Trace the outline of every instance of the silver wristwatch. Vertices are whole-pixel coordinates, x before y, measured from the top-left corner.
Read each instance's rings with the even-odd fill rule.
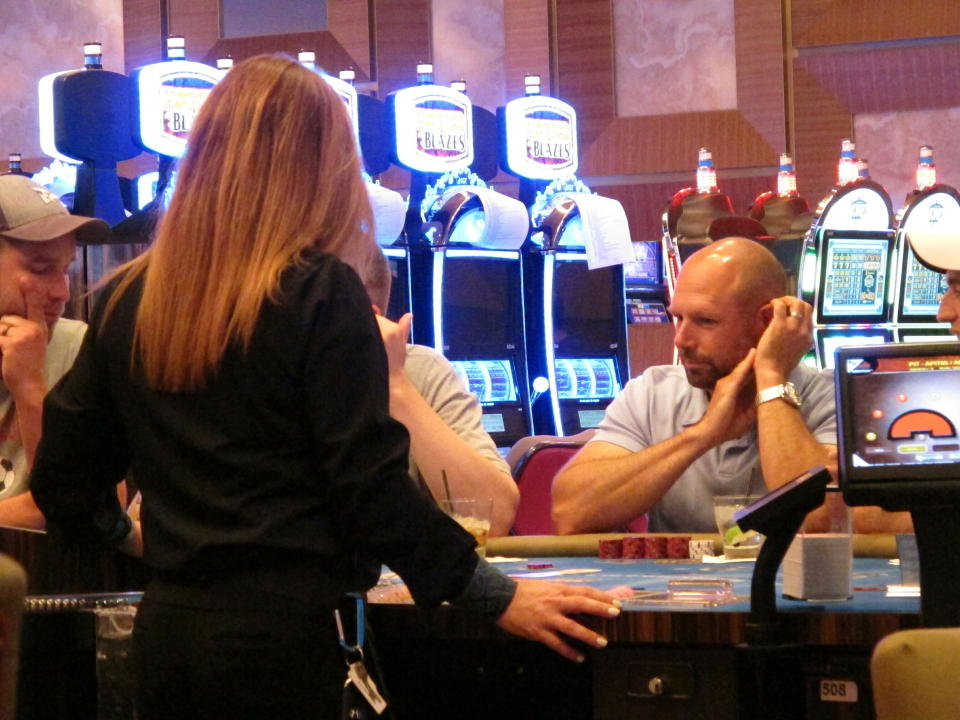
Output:
[[[756,397],[756,406],[774,400],[781,399],[793,407],[799,409],[801,405],[801,400],[796,391],[795,387],[791,381],[783,384],[772,386],[759,391]]]

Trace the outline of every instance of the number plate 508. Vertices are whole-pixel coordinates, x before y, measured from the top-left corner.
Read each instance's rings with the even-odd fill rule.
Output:
[[[856,682],[847,680],[838,680],[822,679],[820,682],[820,700],[827,702],[844,702],[855,703],[858,699],[858,688]]]

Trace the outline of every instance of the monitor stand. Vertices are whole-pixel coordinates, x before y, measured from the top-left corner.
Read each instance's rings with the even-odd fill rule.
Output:
[[[927,627],[947,627],[960,626],[960,586],[957,581],[960,576],[960,508],[953,506],[944,506],[911,510],[916,537],[920,566],[921,604],[922,624]]]

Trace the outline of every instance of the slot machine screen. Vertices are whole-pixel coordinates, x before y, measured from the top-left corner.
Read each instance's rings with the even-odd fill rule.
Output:
[[[821,269],[819,301],[819,318],[826,323],[861,323],[885,321],[888,307],[887,299],[892,233],[863,234],[859,235],[827,230],[824,234],[824,257]]]
[[[892,341],[891,335],[887,331],[879,330],[854,330],[826,332],[818,336],[818,345],[820,349],[821,364],[822,368],[833,368],[835,363],[835,352],[842,347],[860,347],[870,345],[877,345]]]
[[[481,422],[485,431],[491,435],[498,447],[508,447],[521,437],[531,433],[524,411],[514,360],[510,358],[497,359],[459,360],[450,361],[455,370],[464,380],[469,390],[477,396],[482,406]]]
[[[442,314],[444,353],[450,357],[461,358],[501,356],[521,345],[523,341],[521,278],[518,252],[485,253],[477,251],[464,254],[448,249],[443,270]]]
[[[902,274],[903,281],[900,290],[901,295],[899,304],[900,310],[898,318],[899,322],[934,322],[942,296],[947,290],[947,282],[945,273],[936,272],[924,266],[918,261],[914,252],[905,245]]]
[[[960,343],[927,343],[923,344],[894,344],[865,348],[847,348],[840,351],[836,375],[839,427],[841,484],[847,504],[878,504],[890,508],[960,500]]]
[[[624,278],[627,288],[657,286],[661,284],[659,253],[659,243],[655,242],[642,241],[633,243],[635,261],[624,265]]]
[[[896,341],[902,343],[941,342],[960,339],[951,333],[948,326],[941,328],[928,328],[930,327],[916,328],[906,327],[898,328],[896,334]]]
[[[561,400],[591,400],[614,399],[620,391],[615,357],[605,358],[555,358],[556,387],[557,397]]]
[[[570,254],[566,260],[560,252],[555,266],[553,312],[555,356],[561,357],[605,355],[609,353],[611,344],[619,343],[626,316],[621,266],[614,266],[589,270],[585,256]]]
[[[506,402],[516,402],[519,398],[517,384],[511,359],[497,359],[495,360],[455,360],[450,362],[458,374],[464,379],[469,391],[476,395],[481,403]]]

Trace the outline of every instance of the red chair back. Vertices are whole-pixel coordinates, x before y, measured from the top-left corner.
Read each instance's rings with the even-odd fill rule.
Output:
[[[512,447],[507,456],[507,462],[518,485],[520,499],[511,534],[516,535],[552,535],[557,534],[552,520],[552,481],[560,470],[593,435],[595,431],[591,429],[569,437],[561,437],[545,435],[522,438]],[[647,532],[647,514],[629,522],[627,532],[642,533]]]
[[[531,441],[513,467],[513,474],[520,492],[520,500],[512,531],[513,535],[551,535],[556,533],[551,516],[551,491],[553,479],[559,471],[584,443],[581,439],[546,438],[527,438]]]

